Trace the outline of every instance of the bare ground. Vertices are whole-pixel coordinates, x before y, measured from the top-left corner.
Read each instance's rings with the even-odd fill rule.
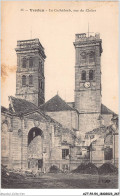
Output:
[[[9,182],[10,181],[6,182],[3,179],[2,182],[2,186],[0,187],[9,189],[12,188],[16,188],[21,189],[19,188],[26,189],[74,189],[80,189],[85,188],[89,189],[91,188],[98,189],[102,188],[103,189],[113,189],[118,188],[118,175],[99,175],[81,174],[70,174],[72,173],[66,174],[59,173],[55,174],[50,174],[50,173],[48,174],[42,174],[41,176],[35,177],[26,177],[23,179],[13,179]]]

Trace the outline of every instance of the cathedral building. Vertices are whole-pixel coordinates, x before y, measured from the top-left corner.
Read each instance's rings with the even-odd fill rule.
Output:
[[[66,102],[58,95],[56,95],[45,103],[45,82],[44,69],[46,56],[45,53],[44,48],[38,39],[22,40],[17,41],[17,45],[16,49],[17,59],[16,84],[16,97],[9,96],[9,108],[1,107],[2,121],[2,131],[1,135],[2,139],[2,164],[8,166],[8,168],[13,168],[25,170],[38,170],[47,172],[52,165],[56,165],[59,169],[63,170],[65,169],[70,170],[74,169],[83,162],[92,162],[98,166],[107,161],[114,162],[116,165],[118,161],[118,156],[116,152],[118,145],[117,141],[118,135],[118,116],[104,105],[101,102],[101,63],[102,45],[102,41],[99,34],[87,37],[85,33],[81,34],[76,34],[74,43],[75,51],[75,83],[74,102]],[[97,151],[93,153],[93,149]]]

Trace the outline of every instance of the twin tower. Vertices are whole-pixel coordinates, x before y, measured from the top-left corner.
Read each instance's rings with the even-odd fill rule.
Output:
[[[74,44],[76,53],[75,70],[75,109],[77,109],[79,116],[79,126],[85,128],[83,129],[88,129],[88,124],[92,124],[96,123],[97,119],[98,119],[101,112],[101,59],[102,47],[101,45],[102,41],[99,34],[95,34],[95,36],[91,36],[87,37],[85,33],[81,34],[75,34],[75,40]],[[17,54],[17,61],[16,84],[16,96],[19,98],[25,99],[33,103],[38,106],[45,103],[45,83],[44,68],[44,64],[46,56],[43,47],[38,39],[27,40],[17,41],[17,48],[15,49]]]

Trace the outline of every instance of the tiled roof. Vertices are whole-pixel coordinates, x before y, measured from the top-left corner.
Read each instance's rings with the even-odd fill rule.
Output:
[[[116,114],[105,106],[106,105],[101,104],[101,114]]]
[[[67,102],[67,103],[70,107],[75,108],[75,102]]]
[[[11,107],[13,112],[17,115],[26,114],[30,112],[34,112],[36,111],[41,114],[44,118],[56,124],[58,126],[63,128],[61,129],[65,130],[63,131],[68,130],[62,126],[64,125],[62,125],[58,122],[52,118],[48,115],[47,115],[37,107],[37,106],[30,102],[25,100],[26,99],[19,99],[15,97],[10,96]]]
[[[9,112],[9,109],[8,109],[3,106],[1,106],[1,112]]]
[[[67,103],[58,95],[55,96],[48,101],[44,104],[41,106],[39,107],[44,111],[50,111],[48,112],[59,111],[73,110],[77,110],[75,108],[75,103],[73,102],[67,102]],[[105,106],[106,105],[101,104],[101,114],[112,114],[114,115],[115,113]]]
[[[23,114],[37,110],[39,108],[37,106],[30,102],[25,100],[26,99],[20,99],[10,96],[10,98],[11,104],[10,102],[11,106],[11,107],[14,113],[15,112],[17,114]]]
[[[71,107],[62,99],[61,98],[59,95],[57,95],[55,96],[48,101],[44,104],[41,106],[40,107],[43,111],[47,111],[52,112],[56,111],[60,111],[75,110]]]

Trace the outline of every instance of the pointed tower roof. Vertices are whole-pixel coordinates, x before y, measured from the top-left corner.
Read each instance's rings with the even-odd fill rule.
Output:
[[[40,109],[43,109],[41,110],[51,112],[58,111],[62,111],[71,110],[75,110],[75,109],[71,107],[58,95],[55,96],[48,101],[46,103],[41,106],[40,105]]]

